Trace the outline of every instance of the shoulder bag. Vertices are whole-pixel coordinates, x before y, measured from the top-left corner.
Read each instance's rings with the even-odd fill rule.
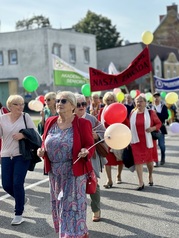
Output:
[[[87,175],[86,188],[86,193],[89,194],[94,194],[96,192],[97,184],[97,178],[93,169],[92,171],[88,171]],[[81,141],[82,141],[81,137],[81,133],[79,123],[79,119],[78,122],[78,129],[80,136]]]

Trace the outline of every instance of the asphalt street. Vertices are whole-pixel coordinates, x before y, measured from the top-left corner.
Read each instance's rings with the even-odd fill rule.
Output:
[[[122,173],[122,184],[115,184],[116,171],[116,167],[112,168],[114,185],[111,189],[106,189],[102,186],[106,181],[106,176],[104,170],[99,181],[101,188],[101,212],[102,218],[100,222],[96,223],[91,221],[92,213],[90,207],[90,199],[88,195],[87,223],[89,230],[90,238],[115,238],[122,237],[131,238],[135,237],[140,238],[179,238],[179,135],[169,133],[166,138],[166,164],[154,169],[154,187],[148,186],[148,178],[146,166],[144,166],[144,173],[145,189],[142,191],[137,191],[138,182],[136,172],[132,172],[125,168]],[[25,206],[25,210],[24,214],[25,222],[19,226],[11,226],[10,224],[13,217],[14,201],[3,191],[0,180],[0,238],[33,238],[37,237],[52,238],[57,238],[58,236],[54,231],[52,221],[50,208],[48,176],[43,175],[43,164],[41,161],[37,166],[34,172],[28,172],[25,185],[26,189],[26,194],[29,199],[29,203]]]

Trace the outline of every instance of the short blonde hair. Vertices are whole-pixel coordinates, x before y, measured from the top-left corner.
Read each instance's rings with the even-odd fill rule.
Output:
[[[109,98],[113,98],[114,102],[117,102],[117,98],[115,94],[112,92],[106,92],[103,97],[103,103],[106,104],[107,104],[107,99]]]
[[[7,100],[6,103],[6,107],[7,105],[8,110],[10,110],[10,107],[13,102],[22,103],[24,103],[24,98],[20,95],[10,95]]]
[[[58,92],[56,96],[56,97],[60,97],[63,96],[76,108],[77,104],[77,100],[75,96],[75,94],[70,91],[60,91],[62,92]]]
[[[49,98],[52,99],[56,99],[56,93],[54,92],[49,92],[45,94],[45,99]]]

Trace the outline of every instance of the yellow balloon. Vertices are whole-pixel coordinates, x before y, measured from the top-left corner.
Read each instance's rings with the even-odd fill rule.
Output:
[[[118,92],[116,95],[118,102],[122,102],[124,100],[125,96],[123,92]]]
[[[128,146],[131,141],[132,136],[131,131],[127,126],[121,123],[115,123],[111,125],[106,129],[104,136],[104,139],[106,143],[110,148],[119,150],[124,148]]]
[[[152,42],[154,37],[152,33],[150,31],[146,31],[142,33],[142,42],[147,45],[148,45]]]
[[[171,104],[173,104],[177,102],[178,98],[178,94],[174,92],[171,92],[167,94],[165,98],[166,103]]]

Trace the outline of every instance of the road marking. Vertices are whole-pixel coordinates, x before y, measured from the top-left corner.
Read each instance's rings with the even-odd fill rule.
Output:
[[[35,183],[29,185],[25,187],[25,190],[32,188],[39,185],[47,182],[48,180],[49,182],[49,178],[46,178],[46,179],[39,181]],[[10,194],[5,194],[7,195],[4,195],[0,197],[0,201],[4,200],[12,196],[8,195]]]

